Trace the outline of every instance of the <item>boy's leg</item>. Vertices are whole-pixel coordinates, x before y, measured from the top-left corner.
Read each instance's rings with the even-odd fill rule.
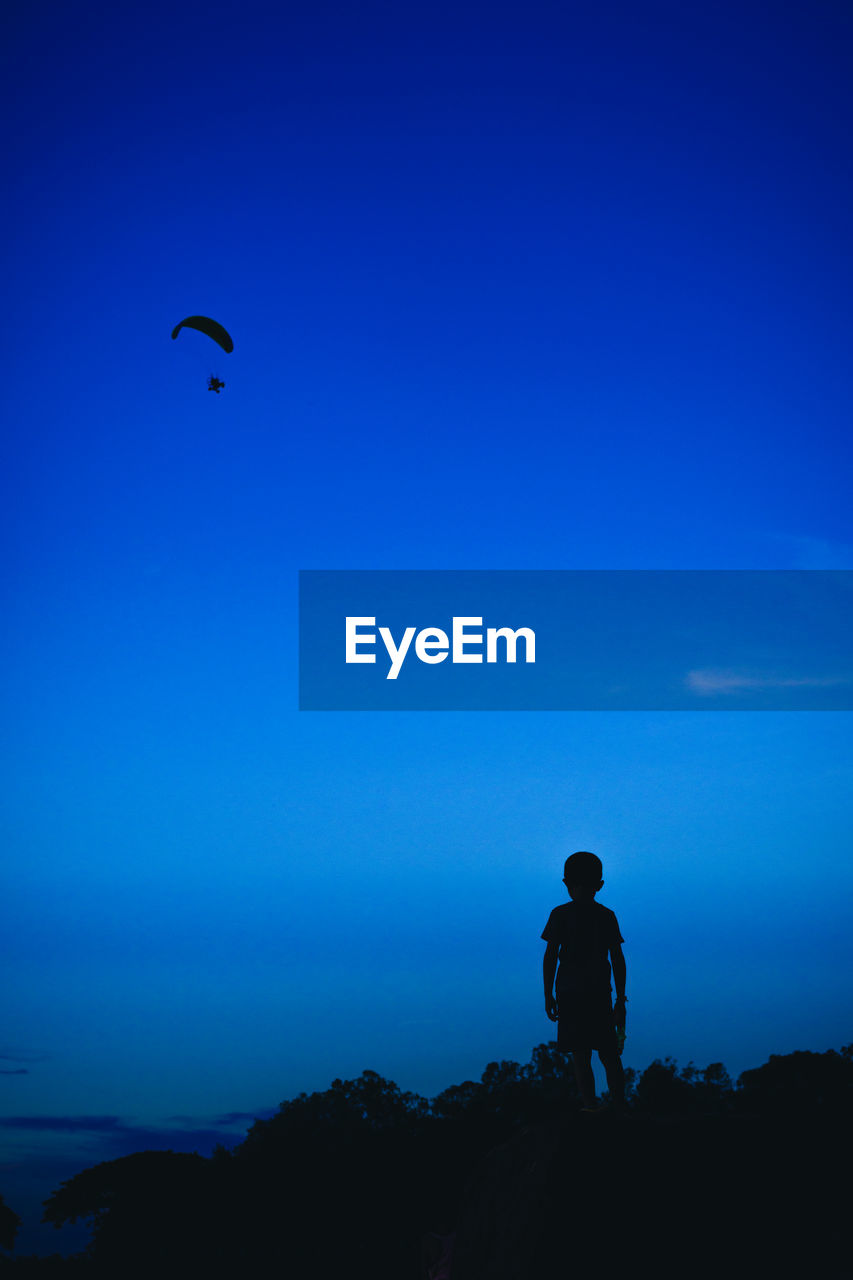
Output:
[[[609,1091],[612,1103],[617,1107],[624,1105],[625,1079],[621,1058],[617,1052],[607,1050],[599,1052],[599,1057],[606,1074]]]
[[[591,1050],[580,1050],[575,1049],[571,1050],[576,1080],[584,1107],[593,1108],[596,1104],[596,1100],[594,1076],[591,1061]]]

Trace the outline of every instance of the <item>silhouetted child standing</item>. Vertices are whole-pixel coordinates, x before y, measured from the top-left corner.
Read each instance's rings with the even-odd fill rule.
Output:
[[[597,855],[581,850],[566,859],[563,879],[571,901],[553,909],[541,937],[547,942],[543,966],[546,1012],[549,1019],[558,1022],[558,1048],[571,1052],[584,1111],[597,1109],[591,1053],[596,1048],[607,1077],[608,1087],[613,1104],[620,1108],[624,1103],[624,1077],[616,1026],[624,1027],[626,967],[621,945],[623,941],[614,912],[595,902],[595,894],[603,887],[602,864]],[[615,1006],[611,1004],[611,963],[616,992]],[[556,1000],[553,992],[556,973]]]

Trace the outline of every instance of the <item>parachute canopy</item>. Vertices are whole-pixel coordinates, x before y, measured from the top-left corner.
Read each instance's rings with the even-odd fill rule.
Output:
[[[173,340],[176,339],[181,328],[188,327],[199,331],[205,334],[218,344],[227,354],[233,351],[233,342],[230,336],[223,326],[209,317],[195,315],[185,318],[174,328],[171,335]]]

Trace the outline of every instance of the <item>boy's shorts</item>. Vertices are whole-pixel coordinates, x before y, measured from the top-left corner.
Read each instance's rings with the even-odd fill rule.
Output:
[[[591,997],[572,992],[562,994],[557,992],[558,1026],[557,1044],[559,1049],[570,1051],[575,1050],[598,1050],[599,1054],[618,1053],[618,1048],[610,993]]]

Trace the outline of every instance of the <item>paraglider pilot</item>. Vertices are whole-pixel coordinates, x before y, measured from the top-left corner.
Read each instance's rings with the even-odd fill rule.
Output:
[[[215,375],[211,375],[208,380],[208,389],[214,391],[218,394],[221,388],[225,386],[224,381],[220,381]]]

